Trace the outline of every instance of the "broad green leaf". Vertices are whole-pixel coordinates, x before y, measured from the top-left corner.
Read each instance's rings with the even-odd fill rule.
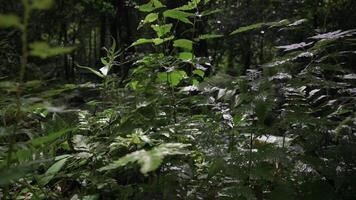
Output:
[[[176,19],[185,23],[192,24],[192,22],[187,18],[190,17],[194,16],[194,14],[178,10],[174,10],[174,9],[172,10],[166,10],[163,14],[164,17],[169,18]]]
[[[156,13],[151,13],[147,15],[143,21],[143,24],[151,23],[157,20],[158,18],[158,14]]]
[[[196,39],[199,40],[208,40],[213,39],[220,38],[224,37],[224,35],[216,34],[203,34],[205,35],[201,35]]]
[[[32,3],[31,7],[34,9],[49,9],[53,4],[53,0],[33,0]]]
[[[83,66],[81,66],[77,64],[77,67],[88,70],[98,76],[102,78],[106,77],[100,72],[93,69],[89,67]]]
[[[174,47],[185,49],[191,51],[193,48],[193,42],[191,40],[185,39],[177,39],[179,40],[175,40],[173,44]]]
[[[198,70],[194,70],[193,73],[194,74],[195,74],[203,78],[204,78],[205,72],[201,70],[197,69]]]
[[[166,144],[162,144],[148,151],[144,150],[140,150],[129,154],[112,163],[107,166],[100,168],[99,171],[103,171],[112,170],[126,165],[133,162],[137,162],[141,167],[140,169],[141,173],[146,174],[150,172],[155,170],[161,165],[163,158],[169,155],[182,155],[190,153],[183,149],[189,146],[189,145],[178,143],[168,143]]]
[[[46,59],[46,58],[60,55],[67,54],[71,52],[76,48],[72,47],[50,47],[49,44],[48,44],[44,42],[35,42],[31,44],[30,43],[31,52],[30,50],[30,55],[42,58],[42,59]]]
[[[44,175],[44,176],[40,181],[42,185],[45,185],[49,183],[53,178],[62,168],[65,164],[69,157],[64,157],[66,158],[63,158],[54,163],[46,172]]]
[[[230,34],[230,35],[234,35],[236,34],[245,32],[260,28],[267,23],[255,23],[257,24],[253,24],[248,26],[241,27],[237,29],[231,33]]]
[[[187,78],[187,76],[186,72],[181,70],[176,70],[178,71],[166,72],[160,73],[158,74],[158,78],[163,82],[168,82],[173,87],[177,86],[183,79]]]
[[[21,22],[19,17],[15,15],[9,14],[0,14],[0,28],[8,28],[12,27],[19,28],[21,27]]]
[[[181,52],[183,53],[179,53],[179,58],[185,61],[188,61],[193,59],[193,54],[190,52]]]
[[[153,43],[153,39],[149,39],[141,38],[139,39],[133,43],[132,42],[131,47],[140,45],[144,44]]]
[[[157,36],[158,37],[160,38],[170,32],[172,27],[172,24],[167,24],[163,25],[152,25],[151,28],[156,32]]]

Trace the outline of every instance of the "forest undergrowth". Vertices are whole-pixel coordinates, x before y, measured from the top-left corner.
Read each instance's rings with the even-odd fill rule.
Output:
[[[84,50],[77,46],[56,46],[48,40],[34,40],[30,37],[33,13],[47,12],[55,2],[50,0],[22,0],[21,7],[22,12],[18,14],[0,14],[0,28],[20,35],[19,63],[15,73],[0,74],[0,199],[69,199],[73,200],[118,199],[223,199],[259,200],[266,199],[298,199],[353,200],[356,196],[356,122],[355,109],[356,100],[355,41],[356,29],[304,32],[312,22],[305,18],[282,19],[243,26],[224,34],[202,33],[200,23],[223,11],[205,9],[211,2],[207,0],[184,1],[183,5],[171,8],[164,1],[154,0],[138,4],[136,8],[143,17],[136,29],[148,32],[123,48],[114,36],[109,39],[110,43],[95,66],[87,66],[73,61],[74,69],[80,78],[73,80],[42,76],[33,78],[33,64],[39,60],[54,59]],[[200,55],[198,51],[204,43],[229,41],[229,38],[243,38],[247,35],[260,35],[268,32],[271,36],[284,38],[297,32],[305,35],[298,40],[284,45],[276,44],[260,51],[271,51],[256,58],[260,64],[248,69],[237,68],[235,73],[227,73],[222,66],[228,65],[233,58],[228,54],[216,64],[213,59],[216,55]],[[0,38],[1,49],[9,39]],[[179,25],[184,25],[185,31],[179,31]],[[124,56],[129,52],[135,52],[130,57]]]

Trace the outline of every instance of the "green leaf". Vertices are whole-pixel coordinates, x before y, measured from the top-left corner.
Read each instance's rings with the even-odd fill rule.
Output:
[[[173,25],[171,24],[166,24],[164,25],[152,25],[151,28],[156,32],[157,36],[158,37],[160,38],[165,35],[171,31]]]
[[[211,15],[225,11],[222,9],[217,9],[215,10],[206,10],[200,13],[199,16],[199,17],[203,17]]]
[[[219,38],[224,37],[224,35],[216,34],[203,34],[205,35],[201,35],[196,39],[199,40],[207,40]]]
[[[193,48],[193,42],[191,40],[185,39],[177,39],[179,40],[175,40],[173,46],[176,47],[184,49],[191,51]]]
[[[184,79],[188,77],[186,73],[186,72],[180,70],[178,71],[170,72],[169,76],[170,80],[170,83],[173,85],[171,86],[176,86]]]
[[[186,72],[181,70],[176,70],[178,71],[166,72],[160,73],[158,74],[158,78],[163,82],[168,82],[173,87],[177,86],[183,79],[187,78],[187,76]]]
[[[42,59],[46,59],[46,58],[60,55],[67,54],[71,52],[76,48],[72,47],[50,47],[49,44],[48,44],[44,42],[35,42],[31,44],[30,43],[31,52],[30,50],[30,55],[42,58]]]
[[[130,47],[146,44],[152,43],[156,45],[159,45],[167,41],[174,39],[174,36],[170,36],[172,37],[164,38],[165,39],[160,38],[148,39],[142,38],[137,40],[136,42],[132,43]]]
[[[147,3],[139,6],[138,5],[138,10],[142,12],[151,12],[155,10],[160,8],[165,7],[159,0],[152,0]]]
[[[194,74],[195,74],[201,77],[202,78],[204,78],[205,72],[201,70],[197,69],[198,70],[194,70],[193,73]]]
[[[108,62],[105,58],[101,58],[101,61],[103,65],[107,65],[108,63]]]
[[[100,72],[93,69],[89,67],[83,66],[81,66],[77,64],[77,67],[88,70],[98,76],[102,78],[106,77]]]
[[[11,27],[20,28],[21,26],[20,18],[18,16],[10,14],[0,14],[0,28],[9,28]]]
[[[178,10],[171,9],[173,10],[166,10],[163,14],[163,16],[169,18],[176,19],[185,23],[192,24],[192,22],[187,18],[190,17],[194,16],[194,14]]]
[[[31,7],[34,9],[49,9],[53,4],[53,0],[33,0],[32,3]]]
[[[179,53],[179,58],[185,61],[188,61],[193,59],[193,54],[190,52],[181,52],[183,53]]]
[[[157,147],[156,147],[149,151],[143,150],[136,151],[127,155],[112,163],[107,166],[100,168],[99,171],[103,171],[112,170],[126,165],[133,162],[137,162],[141,167],[140,169],[141,173],[146,174],[150,172],[155,170],[161,165],[163,158],[169,155],[182,155],[190,153],[183,149],[189,146],[189,145],[178,143],[168,143],[166,144],[162,144]]]
[[[151,23],[157,20],[159,16],[158,15],[157,13],[151,13],[149,14],[148,14],[142,22],[141,24],[140,22],[139,28],[143,26],[144,24]]]
[[[132,42],[131,47],[140,45],[144,44],[153,43],[153,39],[149,39],[141,38],[139,39],[133,43]]]
[[[73,130],[73,128],[68,128],[70,129],[66,129],[51,133],[46,136],[40,137],[34,139],[29,141],[29,143],[36,147],[39,146],[47,144],[52,142],[56,140],[60,137]]]
[[[174,8],[177,10],[191,10],[196,9],[199,4],[201,1],[202,0],[193,0],[187,3],[189,4],[186,5],[180,6],[182,7]]]
[[[44,185],[48,184],[53,178],[62,168],[65,164],[69,157],[69,156],[66,157],[61,159],[54,163],[46,172],[40,181],[41,184]]]
[[[246,32],[252,30],[260,28],[267,23],[255,23],[257,24],[253,24],[248,26],[241,27],[237,29],[231,33],[230,34],[230,35],[234,35],[240,33]]]

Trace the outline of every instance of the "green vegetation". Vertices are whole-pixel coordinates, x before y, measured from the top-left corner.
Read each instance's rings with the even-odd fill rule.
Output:
[[[306,0],[286,1],[264,0],[129,0],[125,1],[103,0],[0,0],[0,199],[65,199],[76,200],[121,199],[125,200],[186,199],[297,200],[301,199],[352,200],[356,197],[356,52],[356,0]]]

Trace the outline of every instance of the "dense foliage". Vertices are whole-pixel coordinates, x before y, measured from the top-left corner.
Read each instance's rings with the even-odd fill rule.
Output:
[[[282,199],[314,199],[351,200],[356,198],[356,71],[355,66],[356,0],[295,0],[291,1],[259,0],[186,0],[182,1],[152,0],[115,1],[111,0],[32,0],[12,1],[0,0],[0,169],[0,199],[239,199],[243,200]]]

